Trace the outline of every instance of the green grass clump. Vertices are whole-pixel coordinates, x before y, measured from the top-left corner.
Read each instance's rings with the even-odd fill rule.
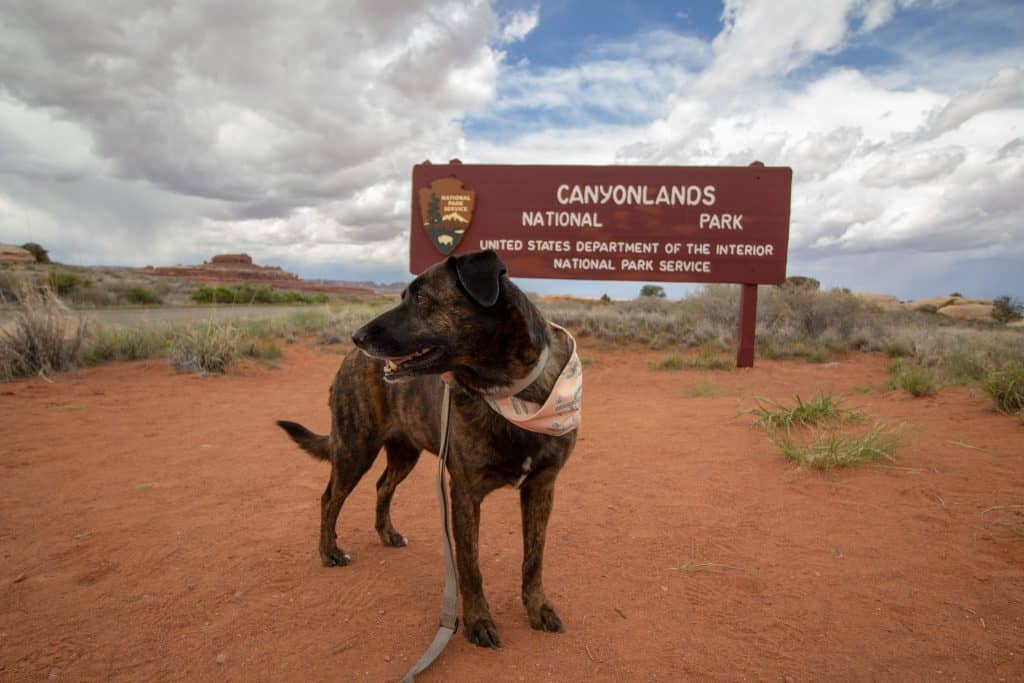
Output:
[[[882,460],[894,461],[894,453],[903,442],[902,435],[881,423],[877,423],[863,434],[851,435],[832,430],[815,430],[809,439],[798,439],[791,431],[777,431],[771,435],[772,439],[786,458],[802,467],[819,470],[848,467],[861,463],[866,463]]]
[[[732,361],[719,355],[721,346],[711,341],[698,354],[684,358],[678,355],[670,355],[657,362],[650,362],[648,365],[650,369],[676,371],[688,368],[698,370],[730,370],[734,366]]]
[[[194,291],[191,296],[194,302],[204,304],[310,304],[327,303],[329,298],[325,293],[310,293],[293,290],[282,290],[263,285],[255,288],[246,284],[231,287],[223,286],[212,286],[202,287]]]
[[[842,401],[826,393],[819,393],[806,402],[797,395],[795,405],[789,406],[758,397],[759,407],[745,412],[755,416],[756,422],[786,458],[802,467],[824,470],[883,459],[893,460],[895,451],[902,443],[901,434],[882,423],[876,423],[867,430],[850,426],[864,421],[863,411],[841,407]]]
[[[256,340],[246,340],[239,345],[239,354],[253,359],[269,365],[275,361],[281,359],[283,355],[279,346],[274,341],[260,342]]]
[[[981,388],[994,402],[997,409],[1001,412],[1010,414],[1017,413],[1024,423],[1024,363],[1016,361],[1010,361],[1001,367],[992,369],[988,372],[980,384]]]
[[[732,369],[734,362],[730,359],[724,358],[719,354],[718,345],[714,344],[708,344],[700,353],[687,359],[686,363],[690,368],[700,370],[728,370]]]
[[[112,361],[127,361],[147,359],[164,355],[172,339],[168,330],[141,326],[124,328],[102,329],[87,343],[84,355],[84,363],[95,364]]]
[[[778,430],[789,430],[797,426],[812,426],[828,421],[839,424],[857,422],[864,418],[860,410],[843,408],[841,399],[837,399],[827,393],[819,392],[806,402],[798,395],[794,396],[796,403],[791,407],[766,398],[756,397],[760,407],[744,412],[755,416],[757,424],[767,432]]]
[[[677,355],[672,355],[666,357],[659,361],[655,362],[653,361],[648,364],[650,369],[655,370],[668,370],[675,371],[684,369],[686,367],[686,363],[683,358]]]
[[[92,283],[90,279],[68,271],[51,270],[48,274],[47,279],[47,284],[51,290],[61,297],[68,295],[76,288],[86,288],[90,287]]]
[[[909,364],[900,359],[895,359],[889,363],[889,379],[887,385],[889,389],[904,390],[916,397],[923,397],[933,395],[938,391],[939,381],[935,372],[929,369]]]
[[[224,373],[239,354],[239,335],[234,326],[229,324],[201,324],[193,325],[175,332],[170,345],[169,363],[178,371],[200,374],[215,373]]]
[[[133,286],[127,290],[124,296],[126,300],[130,303],[142,305],[158,305],[162,303],[161,299],[151,290],[145,287],[139,286]]]

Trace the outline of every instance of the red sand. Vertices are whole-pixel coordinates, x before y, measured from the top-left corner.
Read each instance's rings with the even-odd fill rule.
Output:
[[[832,365],[761,361],[753,370],[709,373],[649,371],[645,363],[665,353],[588,350],[589,356],[582,437],[559,481],[546,558],[545,586],[567,627],[563,636],[531,631],[518,597],[521,546],[517,497],[511,489],[497,492],[484,503],[480,554],[485,586],[504,644],[500,652],[477,649],[460,635],[421,680],[1022,680],[1024,666],[1024,429],[960,387],[922,400],[884,390],[884,359],[857,355]],[[36,380],[0,385],[0,585],[0,680],[132,680],[398,680],[435,631],[443,571],[433,491],[434,459],[426,455],[395,497],[394,523],[411,541],[405,549],[382,548],[373,529],[373,487],[384,459],[365,477],[342,511],[339,536],[355,562],[347,568],[322,568],[316,549],[320,497],[329,469],[302,453],[272,423],[287,417],[327,431],[327,390],[339,357],[294,344],[278,371],[247,365],[226,377],[179,376],[160,361],[112,365],[59,376],[52,385]],[[821,390],[851,395],[847,403],[905,427],[908,439],[895,466],[869,466],[825,475],[793,469],[739,410],[754,406],[754,394],[784,400]],[[719,394],[693,398],[693,388],[709,381]]]

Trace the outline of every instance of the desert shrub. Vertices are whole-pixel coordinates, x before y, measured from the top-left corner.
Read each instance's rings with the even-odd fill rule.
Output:
[[[992,369],[987,373],[981,383],[981,388],[994,402],[999,411],[1007,413],[1019,413],[1024,411],[1024,363],[1017,361],[1011,361],[1001,367]]]
[[[16,309],[8,324],[0,329],[0,379],[7,381],[20,377],[66,371],[75,368],[81,358],[83,344],[88,335],[87,325],[83,318],[72,314],[51,290],[46,289],[40,290],[25,284],[16,293]]]
[[[190,372],[198,374],[215,373],[224,373],[239,354],[239,334],[232,324],[205,323],[191,325],[181,330],[177,330],[171,339],[169,361],[174,368],[181,372]]]
[[[69,271],[63,271],[51,270],[48,275],[47,280],[47,284],[51,290],[61,297],[67,296],[76,288],[89,288],[92,284],[90,279]]]
[[[914,365],[906,362],[902,359],[894,359],[889,364],[889,379],[887,385],[889,389],[903,390],[915,397],[922,397],[934,395],[938,391],[939,382],[935,372],[930,369]]]
[[[206,286],[198,288],[192,293],[191,298],[194,302],[202,304],[251,304],[255,303],[270,304],[312,304],[328,302],[329,298],[325,293],[309,293],[292,290],[277,290],[265,284],[255,288],[247,284],[232,287],[220,286]]]
[[[640,297],[650,297],[665,298],[666,294],[664,288],[659,285],[646,284],[642,286],[640,293]]]
[[[820,290],[820,281],[814,278],[803,276],[788,276],[784,282],[783,287],[798,288],[806,288],[814,290]]]
[[[151,290],[141,286],[133,286],[126,291],[125,299],[131,303],[143,305],[155,305],[163,303],[159,297]]]
[[[1020,300],[1012,298],[1009,296],[1000,296],[993,300],[993,307],[992,316],[997,322],[1004,323],[1010,322],[1021,319],[1024,315],[1024,305]]]
[[[20,246],[24,249],[32,254],[36,263],[42,263],[47,264],[51,262],[47,251],[38,243],[29,242]]]
[[[915,352],[915,346],[913,342],[903,338],[890,338],[883,342],[883,349],[886,355],[891,358],[900,358],[913,356]]]
[[[205,286],[197,289],[192,293],[190,298],[197,303],[204,304],[227,303],[235,303],[234,298],[234,292],[229,288],[222,286],[213,287],[209,286]]]

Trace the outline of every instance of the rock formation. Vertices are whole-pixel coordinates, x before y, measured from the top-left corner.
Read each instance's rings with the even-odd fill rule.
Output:
[[[35,263],[35,258],[32,253],[16,245],[0,244],[0,263]]]

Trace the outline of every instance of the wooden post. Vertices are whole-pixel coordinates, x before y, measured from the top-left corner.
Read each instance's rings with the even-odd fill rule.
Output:
[[[739,344],[736,367],[753,367],[754,362],[755,342],[756,316],[758,286],[754,284],[742,284],[740,297],[739,336]]]

